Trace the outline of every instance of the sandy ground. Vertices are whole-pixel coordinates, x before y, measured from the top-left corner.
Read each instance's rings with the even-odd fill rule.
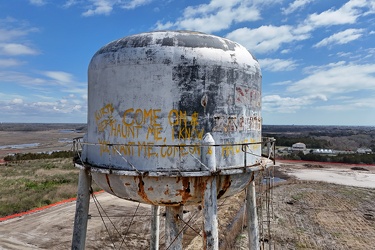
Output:
[[[353,165],[345,165],[283,161],[278,163],[280,167],[278,173],[281,177],[286,176],[297,178],[296,180],[277,184],[273,191],[272,201],[274,212],[274,219],[272,223],[272,249],[371,249],[375,244],[375,166],[360,166],[368,170],[352,170]],[[150,206],[126,201],[105,193],[96,195],[101,205],[111,220],[107,218],[102,219],[94,202],[91,199],[90,210],[91,218],[88,224],[86,249],[149,249]],[[69,202],[39,212],[0,222],[0,249],[69,249],[71,245],[75,207],[75,202]],[[241,195],[219,202],[219,232],[221,240],[232,235],[228,234],[232,219],[236,216],[244,201],[245,196]],[[187,230],[184,236],[184,249],[201,249],[201,237],[196,235],[201,232],[201,211],[196,207],[186,207],[185,221],[189,221],[193,217],[189,224],[192,228]],[[244,232],[237,237],[237,242],[225,249],[247,249],[247,233]],[[165,249],[164,240],[164,220],[161,219],[161,249]],[[107,229],[111,232],[111,237],[106,233]]]
[[[343,185],[359,187],[375,188],[375,165],[355,165],[343,164],[335,163],[337,164],[323,163],[309,162],[283,161],[279,161],[278,164],[280,166],[280,170],[290,176],[292,176],[300,180],[320,181],[325,182]],[[363,168],[363,170],[354,170],[351,168]]]
[[[61,130],[49,130],[47,131],[34,131],[30,132],[20,131],[0,131],[0,147],[3,147],[9,145],[13,145],[28,144],[39,143],[39,145],[34,147],[20,148],[17,149],[8,147],[9,148],[0,148],[0,157],[1,159],[9,154],[22,153],[28,153],[47,152],[61,150],[72,150],[72,142],[63,142],[66,141],[70,141],[74,138],[83,136],[83,133],[70,132],[70,133],[61,132]]]
[[[0,223],[0,249],[61,249],[69,249],[71,246],[76,202],[69,202],[42,211],[5,221]],[[97,209],[91,198],[90,209],[91,218],[88,222],[87,237],[86,243],[87,249],[114,249],[110,240],[107,241],[105,233],[101,234],[105,227]],[[116,224],[123,219],[128,219],[134,212],[138,204],[121,199],[106,193],[102,193],[97,195],[98,200],[105,211]],[[137,212],[139,216],[137,221],[132,227],[128,236],[132,238],[132,242],[140,247],[143,241],[148,241],[147,233],[149,226],[150,206],[144,205],[140,205]],[[114,230],[108,218],[103,218],[110,230]],[[144,236],[136,235],[140,232],[144,232]],[[120,232],[125,230],[119,227]],[[137,250],[143,248],[133,248]],[[140,242],[136,239],[140,239]]]
[[[272,201],[273,219],[271,225],[271,238],[266,238],[268,242],[260,242],[267,249],[317,249],[321,250],[352,249],[360,250],[375,249],[375,166],[366,166],[305,162],[283,161],[277,163],[280,167],[276,173],[282,177],[292,177],[288,181],[277,183],[272,193]],[[233,249],[245,250],[249,249],[247,231],[245,230],[238,237]],[[359,167],[369,170],[353,170],[352,167]],[[266,243],[270,242],[271,246]]]

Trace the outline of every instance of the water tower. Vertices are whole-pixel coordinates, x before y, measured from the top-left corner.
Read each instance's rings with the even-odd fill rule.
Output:
[[[73,244],[84,247],[85,234],[78,233],[86,227],[85,208],[89,205],[86,197],[89,173],[97,184],[107,192],[124,199],[150,204],[157,211],[158,206],[166,206],[168,233],[176,246],[172,249],[180,249],[181,243],[173,238],[178,232],[175,222],[182,213],[182,206],[190,204],[202,204],[205,218],[204,229],[205,249],[218,249],[216,208],[218,199],[230,196],[248,187],[254,178],[254,173],[268,165],[261,159],[261,71],[257,61],[246,48],[230,40],[202,33],[185,31],[158,31],[129,36],[112,42],[99,49],[90,62],[88,73],[88,131],[84,139],[81,160],[75,164],[81,168]]]

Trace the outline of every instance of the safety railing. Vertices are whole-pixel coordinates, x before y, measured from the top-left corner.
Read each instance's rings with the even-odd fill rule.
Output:
[[[78,137],[73,139],[73,149],[75,153],[74,161],[77,168],[90,168],[91,171],[96,172],[121,175],[140,176],[138,175],[159,176],[199,176],[222,175],[227,175],[253,172],[263,170],[275,164],[275,151],[276,139],[269,137],[263,137],[260,142],[256,142],[232,144],[220,144],[186,145],[142,145],[142,147],[155,149],[159,149],[159,152],[167,152],[171,150],[175,153],[170,158],[179,157],[180,163],[183,157],[192,157],[198,164],[201,168],[193,171],[184,171],[183,164],[179,167],[174,169],[168,169],[164,171],[140,170],[136,165],[131,162],[128,157],[121,152],[120,148],[125,146],[128,150],[134,147],[139,147],[139,145],[131,144],[103,143],[91,143],[83,141],[83,137]],[[84,147],[98,147],[105,148],[105,152],[109,154],[109,158],[114,157],[121,157],[128,170],[114,166],[103,166],[91,164],[82,159],[81,154]],[[208,167],[202,155],[210,155],[214,158],[216,149],[226,152],[232,152],[234,149],[237,153],[242,152],[244,155],[242,164],[234,166],[223,166],[212,168]],[[257,149],[260,145],[261,149]]]

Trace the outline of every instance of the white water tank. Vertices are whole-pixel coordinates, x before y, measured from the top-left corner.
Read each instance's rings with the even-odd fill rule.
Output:
[[[89,86],[88,93],[88,131],[83,152],[83,162],[91,167],[94,180],[106,191],[122,198],[157,205],[197,204],[201,201],[202,182],[211,176],[216,176],[218,185],[218,199],[241,191],[251,180],[252,172],[246,171],[246,167],[256,165],[260,159],[261,148],[259,144],[242,145],[261,142],[261,72],[258,62],[246,48],[230,40],[202,33],[185,31],[159,31],[129,36],[112,42],[101,48],[93,57],[90,63],[88,73]],[[206,170],[202,154],[202,140],[205,135],[211,135],[215,143],[216,173]],[[231,170],[244,170],[239,173]]]

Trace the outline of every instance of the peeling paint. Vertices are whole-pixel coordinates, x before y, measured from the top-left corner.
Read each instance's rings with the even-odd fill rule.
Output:
[[[202,191],[206,188],[208,180],[214,178],[217,183],[217,198],[222,198],[242,190],[249,181],[250,176],[248,167],[258,163],[258,158],[252,155],[261,155],[261,148],[256,146],[247,147],[252,156],[241,150],[242,143],[261,142],[261,73],[259,64],[246,48],[230,40],[202,33],[185,31],[159,31],[139,34],[122,38],[105,45],[92,58],[89,67],[88,101],[89,105],[87,143],[82,152],[82,158],[87,159],[85,164],[97,167],[93,175],[101,187],[123,198],[151,204],[175,205],[180,204],[196,204],[202,201]],[[203,135],[210,133],[217,145],[210,148],[215,164],[209,170],[201,162],[205,150],[203,145]]]

